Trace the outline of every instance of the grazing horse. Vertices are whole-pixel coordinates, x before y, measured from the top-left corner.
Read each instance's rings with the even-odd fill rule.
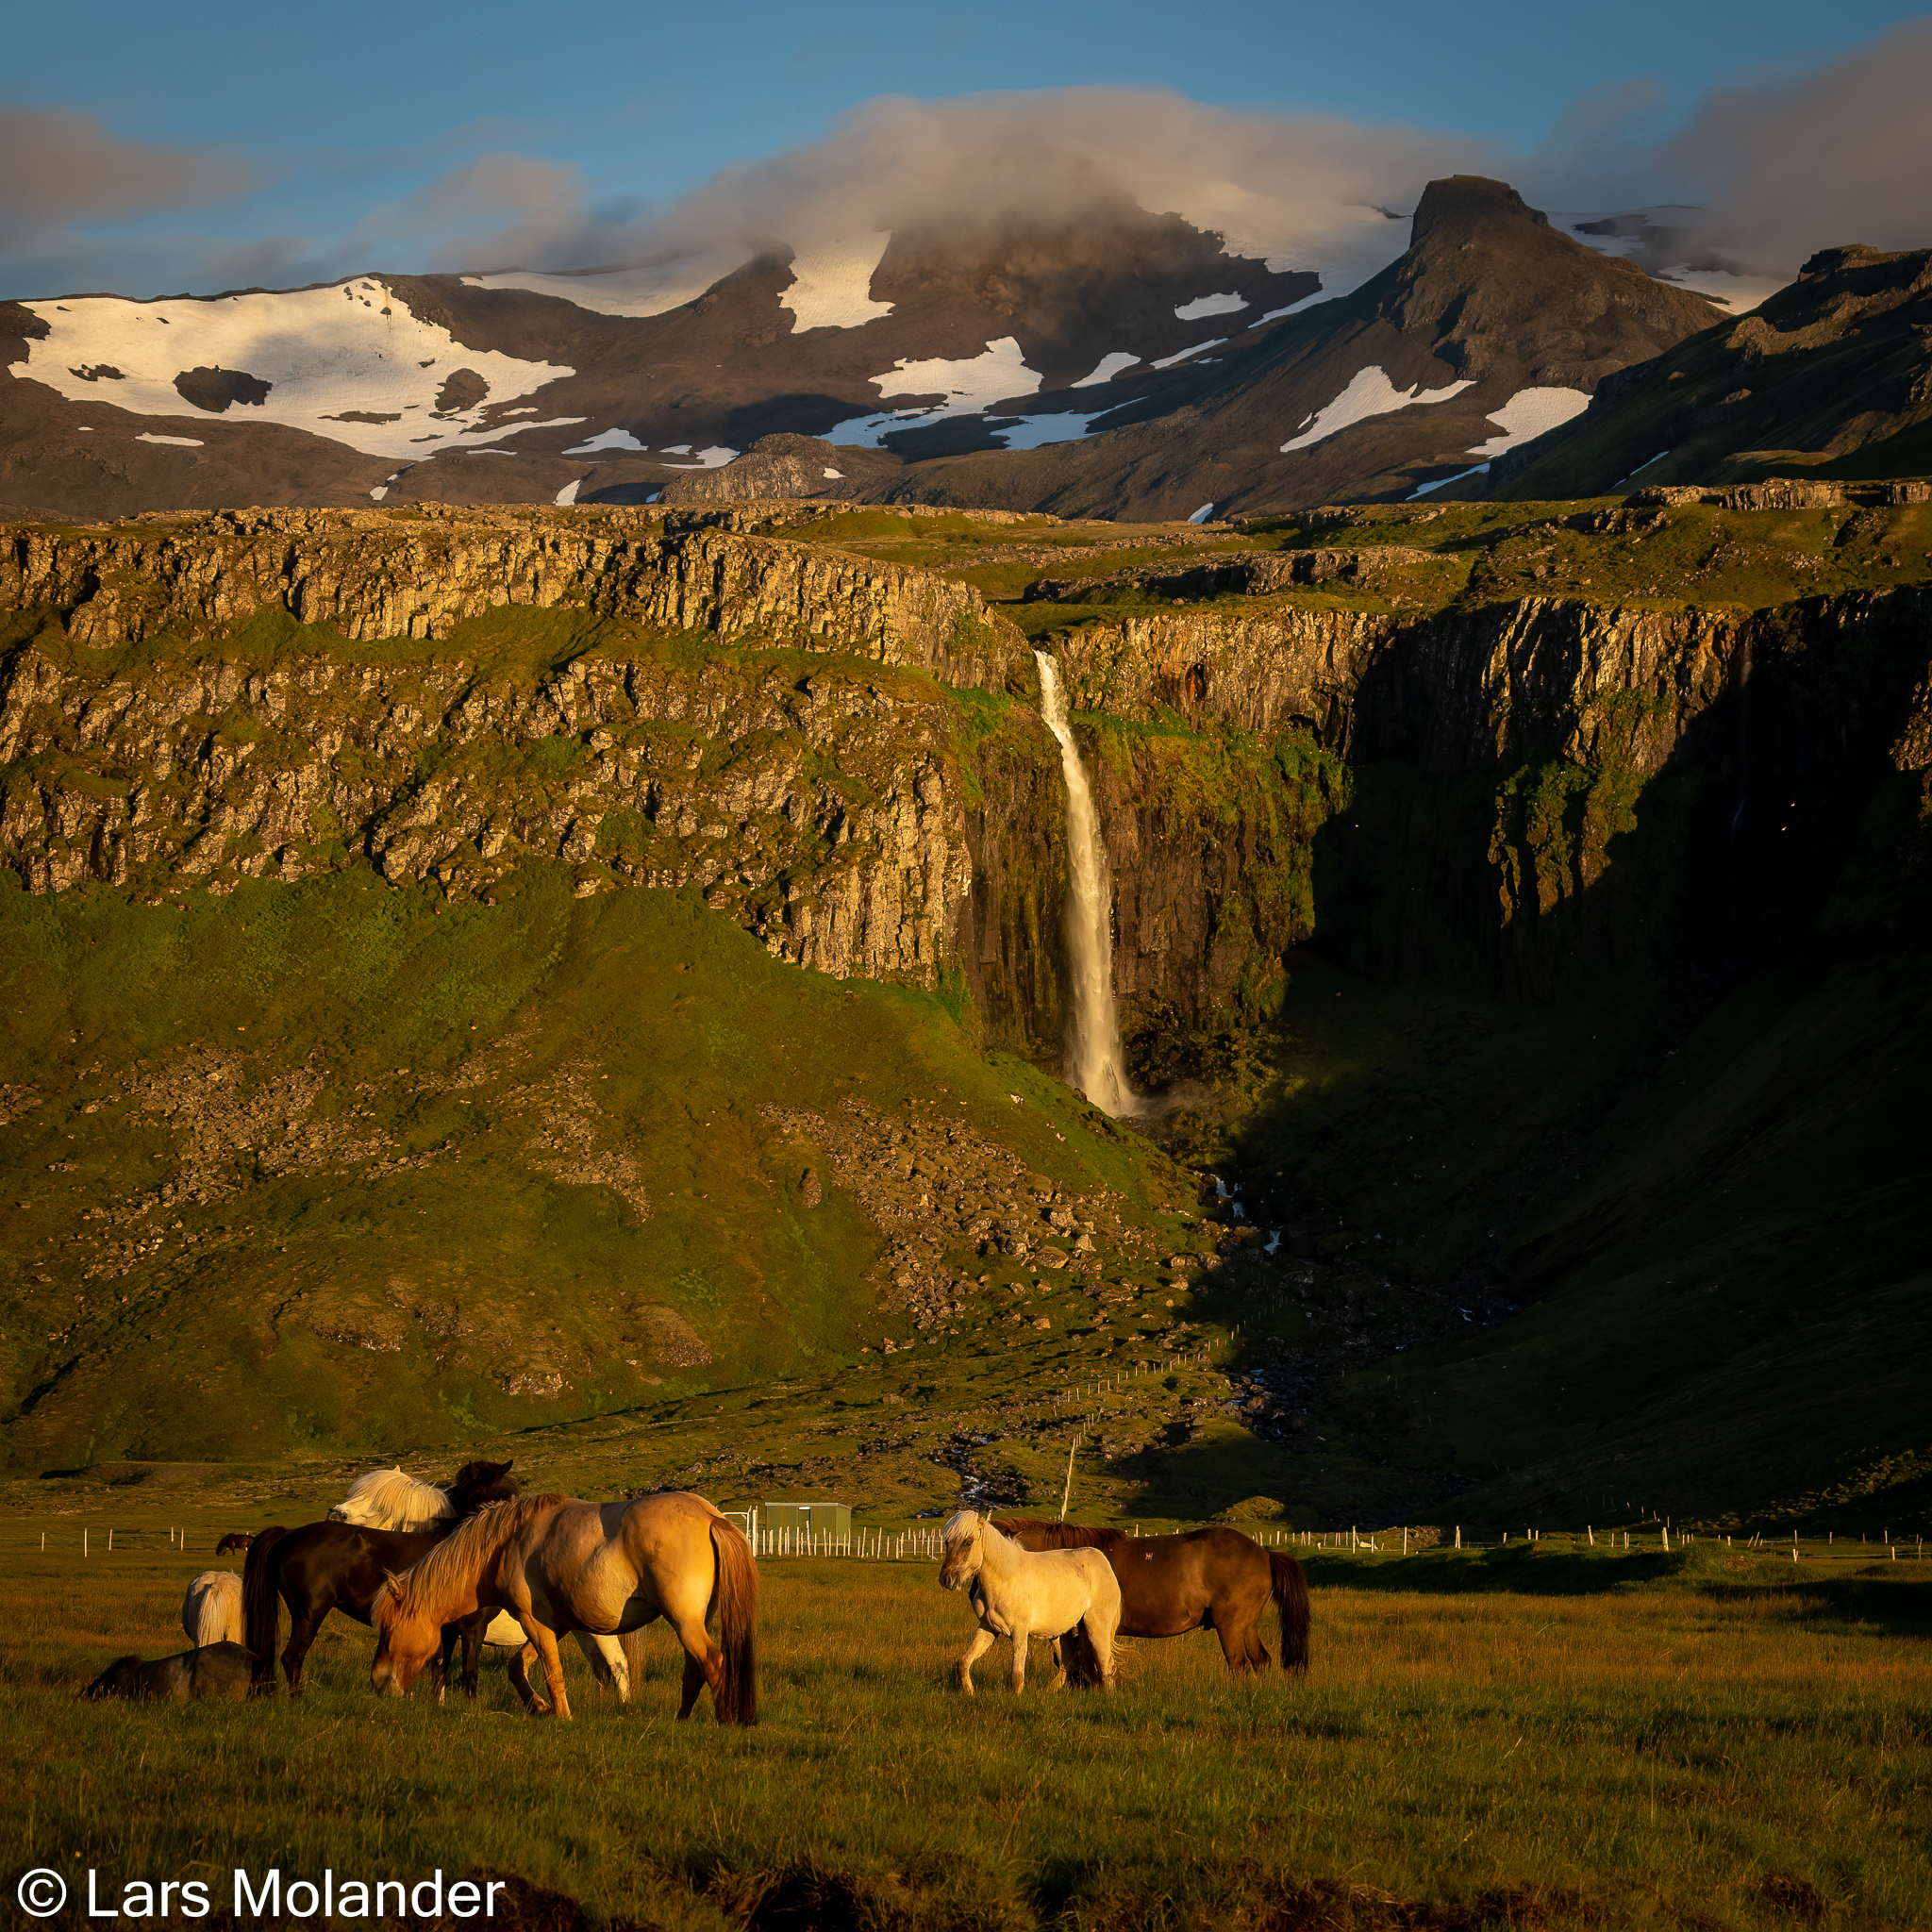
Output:
[[[199,1648],[225,1641],[241,1643],[243,1634],[242,1578],[232,1571],[213,1570],[202,1573],[191,1581],[185,1594],[180,1617],[186,1636]]]
[[[1282,1668],[1300,1674],[1307,1669],[1310,1607],[1305,1574],[1299,1562],[1283,1553],[1268,1551],[1236,1529],[1214,1526],[1166,1536],[1129,1538],[1113,1529],[1024,1518],[999,1518],[995,1525],[1031,1551],[1089,1547],[1104,1552],[1121,1586],[1120,1635],[1164,1638],[1202,1627],[1214,1629],[1231,1673],[1267,1669],[1271,1657],[1259,1636],[1259,1618],[1272,1599],[1279,1617]],[[1091,1682],[1097,1666],[1075,1641],[1069,1660],[1076,1682]]]
[[[257,1659],[257,1690],[271,1694],[275,1686],[275,1656],[281,1603],[288,1602],[291,1622],[291,1638],[281,1659],[291,1694],[300,1695],[302,1664],[325,1617],[335,1608],[367,1624],[371,1607],[390,1570],[414,1563],[455,1526],[450,1522],[405,1532],[385,1532],[324,1521],[291,1530],[278,1525],[260,1530],[247,1555],[243,1574],[245,1642]],[[515,1484],[507,1479],[510,1463],[471,1462],[459,1472],[448,1493],[459,1519],[487,1502],[515,1494]]]
[[[147,1663],[131,1655],[112,1662],[81,1694],[85,1698],[218,1698],[241,1701],[250,1694],[256,1658],[239,1643],[223,1641]]]
[[[410,1477],[398,1467],[368,1473],[354,1482],[347,1496],[329,1509],[326,1520],[375,1530],[405,1531],[454,1524],[458,1512],[448,1491]],[[483,1647],[509,1654],[509,1678],[527,1707],[533,1707],[537,1698],[519,1659],[525,1639],[515,1620],[500,1610],[489,1618],[478,1617],[446,1627],[437,1674],[446,1682],[451,1656],[459,1640],[463,1650],[461,1685],[472,1701],[477,1695],[479,1653]],[[580,1630],[575,1634],[596,1680],[627,1704],[634,1675],[641,1680],[641,1638],[634,1633],[624,1639],[599,1636]]]
[[[235,1553],[245,1553],[255,1539],[251,1533],[230,1532],[224,1535],[218,1542],[216,1552],[217,1556]]]
[[[571,1716],[557,1643],[558,1632],[584,1629],[609,1635],[639,1628],[662,1616],[671,1623],[687,1655],[679,1720],[687,1718],[708,1682],[719,1722],[752,1724],[757,1717],[755,1631],[758,1590],[756,1565],[746,1537],[705,1498],[674,1491],[604,1505],[547,1494],[497,1504],[475,1514],[399,1577],[392,1574],[374,1608],[378,1639],[371,1680],[379,1692],[404,1695],[436,1651],[442,1627],[491,1607],[509,1611],[526,1634],[522,1664],[540,1657],[558,1717]],[[715,1611],[721,1641],[713,1644],[706,1625]]]
[[[1111,1567],[1098,1550],[1080,1548],[1037,1553],[1026,1550],[974,1510],[960,1510],[948,1519],[941,1531],[945,1551],[939,1580],[943,1588],[969,1591],[981,1627],[958,1664],[962,1690],[973,1695],[972,1665],[1001,1635],[1012,1639],[1012,1687],[1016,1695],[1024,1691],[1028,1637],[1035,1634],[1056,1640],[1079,1627],[1094,1658],[1097,1680],[1104,1689],[1113,1689],[1112,1644],[1121,1617],[1122,1591]],[[1062,1670],[1052,1688],[1065,1680]]]

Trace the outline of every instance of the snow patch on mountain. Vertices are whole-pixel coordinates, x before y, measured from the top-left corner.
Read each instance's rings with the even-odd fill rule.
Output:
[[[837,436],[841,443],[879,448],[886,435],[919,425],[981,412],[993,404],[1038,391],[1042,376],[1024,365],[1021,344],[1013,337],[988,341],[983,354],[967,358],[900,359],[893,368],[869,378],[885,397],[939,394],[939,403],[914,405],[838,427]]]
[[[849,241],[839,238],[797,252],[791,261],[792,281],[777,299],[796,316],[793,334],[819,327],[856,327],[892,312],[893,304],[873,301],[869,288],[891,238],[889,230]]]
[[[1491,458],[1560,425],[1589,408],[1590,393],[1570,388],[1544,385],[1519,391],[1501,406],[1487,412],[1487,419],[1503,433],[1467,450],[1468,455]]]
[[[1091,426],[1094,420],[1121,405],[1110,404],[1105,408],[1090,412],[1062,412],[1025,417],[1010,424],[995,420],[990,426],[990,432],[1008,449],[1032,449],[1083,439],[1092,433]]]
[[[1396,391],[1380,366],[1371,365],[1359,370],[1341,392],[1310,419],[1301,433],[1280,446],[1283,454],[1313,445],[1360,422],[1422,403],[1442,403],[1474,385],[1473,379],[1458,380],[1434,391],[1424,391],[1420,385],[1408,392]]]
[[[1125,370],[1140,364],[1141,357],[1124,352],[1111,352],[1104,357],[1091,373],[1069,386],[1074,388],[1090,387],[1108,382]]]
[[[637,439],[630,431],[620,428],[611,428],[601,432],[580,444],[565,450],[563,454],[570,457],[586,456],[610,451],[622,451],[635,453],[648,453],[648,446]]]
[[[1219,346],[1229,339],[1224,337],[1207,340],[1152,363],[1149,367],[1158,370],[1164,370],[1201,354],[1205,350]]]
[[[470,434],[505,434],[480,422],[487,404],[516,400],[575,373],[572,369],[463,346],[444,328],[420,320],[379,280],[358,279],[314,290],[142,303],[111,296],[25,304],[50,327],[46,338],[28,341],[28,360],[15,369],[75,402],[101,402],[102,386],[76,374],[77,369],[107,364],[122,372],[108,392],[113,404],[136,415],[183,418],[196,408],[175,387],[177,377],[198,369],[245,374],[270,386],[260,401],[235,405],[231,420],[285,424],[375,456],[423,456],[428,445]],[[472,406],[431,418],[447,376],[465,369],[481,379],[486,389]],[[340,421],[346,410],[395,419],[378,423]]]
[[[1232,292],[1202,296],[1175,308],[1174,314],[1178,320],[1189,321],[1214,315],[1237,312],[1250,306],[1247,298]]]
[[[134,439],[151,443],[197,448],[205,446],[205,442],[198,439],[142,432]]]

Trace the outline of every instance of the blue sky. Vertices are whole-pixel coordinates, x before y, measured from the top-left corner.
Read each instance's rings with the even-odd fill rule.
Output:
[[[85,8],[23,8],[10,20],[0,110],[63,110],[93,118],[104,139],[188,154],[184,175],[156,209],[107,186],[83,207],[20,211],[0,234],[1,293],[40,276],[168,281],[186,288],[205,273],[344,268],[359,247],[371,266],[432,266],[441,219],[458,252],[493,177],[465,175],[455,213],[437,186],[486,155],[566,172],[591,218],[619,224],[727,168],[820,140],[847,109],[883,93],[932,100],[987,90],[1159,86],[1208,105],[1476,136],[1500,155],[1528,154],[1612,104],[1620,140],[1664,140],[1713,89],[1778,87],[1923,14],[1869,0],[1818,6],[1625,3],[1610,9],[1530,6],[1219,4],[963,4],[936,9],[846,4],[474,6],[463,10],[356,4],[304,9],[229,4],[166,9],[108,0]],[[165,164],[135,160],[121,175],[167,176]]]

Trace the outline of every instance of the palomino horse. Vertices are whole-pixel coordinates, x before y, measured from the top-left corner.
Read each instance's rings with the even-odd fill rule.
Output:
[[[709,1683],[719,1722],[754,1724],[757,1714],[755,1631],[758,1590],[756,1564],[744,1535],[704,1498],[686,1492],[663,1492],[631,1501],[598,1504],[546,1494],[496,1504],[469,1518],[400,1576],[391,1574],[374,1607],[378,1639],[371,1681],[380,1692],[404,1695],[437,1651],[443,1627],[491,1607],[509,1611],[525,1633],[525,1672],[533,1654],[541,1661],[558,1717],[571,1716],[557,1643],[558,1632],[579,1630],[611,1634],[638,1629],[662,1616],[671,1623],[687,1655],[679,1720],[687,1719],[702,1688]],[[706,1625],[715,1611],[721,1641],[714,1644]]]
[[[447,1491],[411,1477],[396,1467],[367,1473],[353,1484],[346,1497],[328,1510],[327,1521],[377,1530],[405,1531],[453,1524],[458,1513]],[[473,1701],[477,1694],[479,1652],[485,1645],[500,1654],[509,1652],[509,1678],[528,1709],[539,1701],[521,1664],[525,1634],[510,1615],[498,1610],[491,1617],[472,1619],[445,1629],[438,1674],[446,1681],[451,1656],[459,1639],[463,1647],[461,1688]],[[579,1630],[575,1634],[596,1680],[628,1703],[634,1672],[641,1675],[641,1640],[635,1633],[622,1640]]]
[[[222,1642],[241,1643],[243,1633],[242,1578],[233,1571],[210,1570],[192,1578],[185,1593],[181,1614],[183,1628],[191,1642],[200,1648]]]
[[[1010,1637],[1013,1649],[1011,1681],[1016,1695],[1024,1690],[1028,1637],[1035,1634],[1057,1640],[1079,1626],[1096,1661],[1097,1680],[1107,1690],[1113,1686],[1112,1645],[1121,1614],[1121,1590],[1110,1566],[1099,1552],[1089,1547],[1043,1553],[1028,1552],[974,1511],[961,1510],[946,1521],[941,1532],[945,1551],[939,1580],[944,1589],[968,1590],[981,1626],[958,1664],[962,1690],[973,1695],[972,1664],[1001,1636]]]
[[[999,1518],[996,1525],[1029,1550],[1096,1548],[1105,1554],[1119,1582],[1122,1603],[1120,1635],[1164,1638],[1202,1627],[1214,1629],[1230,1671],[1266,1670],[1271,1657],[1259,1636],[1259,1618],[1272,1598],[1279,1617],[1282,1668],[1300,1674],[1307,1668],[1310,1609],[1305,1574],[1294,1557],[1264,1549],[1238,1530],[1218,1525],[1164,1537],[1128,1538],[1117,1530],[1026,1518]],[[1069,1648],[1069,1663],[1076,1682],[1091,1682],[1099,1666],[1075,1641]]]
[[[273,1691],[280,1605],[288,1602],[291,1622],[291,1639],[281,1659],[291,1694],[300,1694],[302,1663],[325,1617],[335,1608],[367,1624],[371,1605],[390,1570],[415,1562],[455,1525],[441,1523],[408,1532],[384,1532],[325,1521],[291,1530],[276,1525],[258,1531],[248,1553],[243,1572],[244,1641],[257,1659],[256,1690]],[[459,1471],[449,1493],[460,1518],[486,1502],[515,1494],[515,1485],[506,1479],[510,1463],[472,1462]]]

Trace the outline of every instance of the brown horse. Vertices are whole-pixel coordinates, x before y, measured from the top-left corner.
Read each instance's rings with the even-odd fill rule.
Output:
[[[385,1694],[404,1695],[440,1647],[443,1629],[493,1610],[507,1610],[525,1629],[524,1669],[540,1657],[558,1717],[571,1717],[557,1641],[558,1632],[580,1631],[609,1635],[636,1630],[662,1616],[671,1623],[687,1655],[679,1720],[686,1719],[708,1683],[719,1722],[751,1725],[758,1720],[755,1632],[758,1592],[757,1570],[747,1538],[706,1499],[691,1493],[670,1491],[603,1505],[547,1494],[491,1506],[459,1525],[402,1575],[391,1575],[374,1608],[377,1643],[371,1682]],[[712,1642],[707,1624],[715,1612],[721,1642]]]
[[[277,1525],[259,1530],[246,1554],[242,1585],[245,1642],[257,1659],[255,1688],[258,1693],[272,1693],[281,1603],[288,1603],[291,1624],[290,1641],[281,1659],[291,1695],[300,1695],[302,1664],[323,1621],[335,1608],[364,1624],[390,1571],[413,1564],[456,1526],[456,1522],[488,1502],[514,1496],[517,1485],[507,1477],[512,1464],[475,1461],[460,1469],[448,1492],[458,1517],[409,1532],[382,1532],[329,1521],[291,1529]]]
[[[1301,1674],[1307,1669],[1310,1606],[1303,1566],[1286,1554],[1268,1551],[1233,1528],[1214,1526],[1171,1535],[1134,1539],[1109,1528],[1013,1517],[994,1518],[995,1526],[1030,1550],[1094,1546],[1106,1554],[1122,1587],[1121,1636],[1162,1638],[1204,1627],[1215,1631],[1231,1673],[1267,1669],[1271,1658],[1258,1632],[1261,1615],[1272,1599],[1279,1615],[1282,1668]],[[1077,1632],[1066,1641],[1068,1669],[1076,1681],[1091,1681],[1095,1667]]]

